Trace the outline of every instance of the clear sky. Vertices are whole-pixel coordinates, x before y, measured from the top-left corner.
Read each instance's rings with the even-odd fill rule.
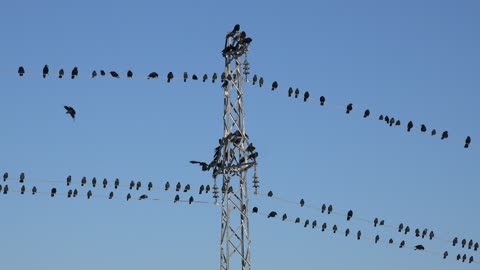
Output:
[[[161,190],[166,181],[191,184],[196,193],[200,184],[213,184],[209,174],[190,164],[188,160],[209,160],[222,133],[223,94],[219,83],[180,80],[182,74],[222,73],[224,36],[237,22],[253,39],[248,57],[252,73],[266,78],[264,88],[245,84],[246,130],[259,151],[258,170],[262,194],[272,190],[277,198],[297,201],[303,197],[312,208],[331,203],[339,215],[325,215],[316,210],[261,196],[251,196],[250,205],[259,207],[261,214],[251,215],[252,269],[476,269],[479,264],[463,264],[453,259],[458,253],[472,255],[480,262],[480,252],[454,247],[448,242],[455,236],[480,241],[478,206],[480,128],[478,121],[480,42],[480,2],[472,0],[452,1],[434,0],[378,1],[182,1],[6,1],[0,9],[0,172],[9,171],[9,195],[0,194],[0,264],[2,269],[180,269],[219,269],[220,208],[212,204],[173,204],[174,192]],[[69,174],[77,185],[82,177],[122,181],[114,201],[103,198],[111,189],[73,186],[83,195],[91,188],[95,198],[66,199],[67,188],[62,182]],[[130,180],[153,181],[155,190],[147,194],[160,200],[124,201]],[[328,224],[327,232],[263,216],[271,210]],[[428,241],[395,232],[400,221],[413,228],[434,230],[438,238]],[[36,184],[42,193],[55,186],[60,194],[51,199],[48,194],[20,195],[19,173],[25,172],[27,190]],[[89,78],[93,69],[117,70],[123,78]],[[308,102],[286,97],[289,86],[311,93]],[[420,132],[420,123],[451,135],[445,140]],[[390,127],[377,119],[381,113],[401,120],[401,127]],[[65,115],[64,104],[77,109],[76,122]],[[389,226],[374,228],[370,221],[377,216]],[[145,80],[151,70],[159,73],[162,80]],[[351,208],[357,218],[347,223],[344,214]],[[40,73],[47,63],[52,74],[43,80]],[[67,77],[76,65],[80,74],[74,81]],[[412,251],[411,246],[423,243],[427,252]],[[164,79],[170,70],[177,76],[169,85]],[[467,134],[473,139],[469,149],[462,148]],[[28,72],[21,79],[16,73],[20,64]],[[347,116],[343,107],[352,102],[355,109]],[[60,81],[56,75],[62,67],[68,75]],[[353,235],[359,228],[365,235],[360,242]],[[320,107],[318,97],[325,95],[328,106]],[[273,92],[268,87],[277,79],[280,88]],[[130,81],[124,76],[129,68],[136,73]],[[415,123],[412,132],[406,133],[407,121]],[[202,195],[197,200],[212,202],[211,196]],[[353,233],[347,238],[342,234],[347,226]],[[330,230],[334,223],[340,228],[336,235]],[[398,249],[399,241],[404,240],[408,248]],[[377,245],[372,240],[377,233],[382,239]],[[440,257],[446,249],[450,255],[446,261]],[[367,107],[372,117],[362,118]],[[392,246],[385,242],[391,237],[396,241]]]

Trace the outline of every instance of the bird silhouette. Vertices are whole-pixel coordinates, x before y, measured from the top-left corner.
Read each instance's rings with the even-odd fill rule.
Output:
[[[317,226],[317,222],[315,219],[312,223],[312,229],[313,229]]]
[[[120,182],[118,178],[115,180],[114,187],[116,190],[120,184]]]
[[[473,245],[473,240],[470,240],[468,243],[468,249],[471,249]]]
[[[349,210],[347,214],[347,221],[349,221],[353,216],[353,211],[351,210]]]
[[[84,186],[86,183],[87,182],[86,177],[83,177],[81,180],[81,186]]]
[[[403,223],[400,223],[398,228],[398,232],[401,232],[402,231],[404,226]]]
[[[427,236],[428,231],[429,230],[425,228],[422,232],[422,238],[425,238],[426,234]]]
[[[370,115],[370,113],[369,109],[366,109],[364,113],[363,117],[366,118]]]
[[[422,124],[420,128],[421,132],[426,132],[427,130],[427,126],[426,128],[425,124]]]
[[[268,215],[267,218],[272,218],[276,217],[277,213],[275,211],[271,211]]]
[[[119,74],[115,71],[110,71],[110,75],[114,78],[120,78]]]
[[[70,106],[65,105],[64,108],[66,110],[66,114],[69,114],[72,118],[74,121],[76,113],[76,112],[74,108]]]
[[[189,191],[191,187],[190,188],[190,184],[187,184],[184,188],[184,192],[188,192]]]
[[[78,194],[78,190],[76,189],[74,189],[73,193],[73,197],[76,197]]]
[[[305,203],[304,199],[302,198],[300,201],[300,206],[303,207]]]
[[[221,77],[221,82],[224,82],[226,78],[225,72],[222,72]]]
[[[375,228],[377,226],[379,221],[378,218],[375,218],[373,223],[374,225]]]
[[[253,77],[252,81],[252,85],[255,85],[258,79],[257,75],[255,74]]]
[[[375,240],[375,244],[377,244],[380,239],[380,236],[378,235],[376,235]]]
[[[308,91],[307,90],[304,94],[304,102],[306,102],[308,100],[309,96],[310,96]]]
[[[417,227],[417,229],[415,229],[415,236],[418,237],[420,236],[420,231]]]
[[[350,230],[348,227],[345,231],[345,237],[348,237],[349,233],[350,235]]]
[[[108,184],[108,180],[105,178],[104,177],[102,184],[104,189],[105,188],[106,188]]]
[[[429,234],[429,238],[431,241],[434,237],[434,232],[432,231],[431,230]]]
[[[25,188],[26,190],[25,185],[22,185],[20,192],[22,194],[26,193],[25,192]]]
[[[380,115],[378,119],[381,121],[385,120],[384,119],[384,116],[382,115]]]
[[[151,192],[151,190],[153,187],[153,183],[151,182],[149,182],[147,187],[149,192],[150,190]]]
[[[384,121],[388,124],[390,120],[389,116],[386,115],[384,118]]]
[[[464,148],[468,148],[471,142],[471,140],[470,136],[467,136],[465,140],[465,143]]]
[[[267,194],[268,197],[272,197],[273,196],[273,192],[271,191],[270,190]]]
[[[188,78],[188,73],[186,72],[183,73],[183,78],[184,82],[186,82]]]
[[[93,194],[91,190],[90,189],[87,193],[87,199],[90,199],[91,198]]]
[[[337,225],[335,223],[332,228],[334,234],[335,233],[336,233],[338,229]]]
[[[193,74],[192,76],[192,80],[198,80],[198,78],[196,74]]]
[[[479,247],[479,245],[477,241],[474,245],[474,251],[478,251]]]
[[[37,193],[37,189],[36,186],[33,186],[32,189],[32,195],[35,195]]]
[[[309,225],[309,221],[307,218],[304,223],[304,228],[305,228]]]
[[[67,198],[71,198],[73,194],[73,190],[71,189],[69,189],[67,193]]]
[[[395,119],[392,117],[391,119],[390,117],[389,126],[393,126],[394,122],[395,124]]]
[[[148,199],[148,195],[144,194],[142,194],[139,198],[139,200],[143,200]]]
[[[277,81],[275,81],[272,83],[272,87],[271,90],[273,91],[278,88],[278,84]]]
[[[436,131],[434,128],[431,132],[431,136],[435,136],[436,135]]]
[[[467,244],[466,239],[463,239],[461,243],[462,244],[462,248],[465,248],[466,242]]]
[[[7,186],[9,185],[5,185],[3,189],[3,194],[8,194],[9,187]]]
[[[60,79],[63,78],[64,74],[64,70],[62,69],[60,69],[59,72],[59,77]]]
[[[286,213],[284,213],[282,217],[282,221],[288,220],[286,219],[288,218]]]
[[[320,105],[323,106],[324,106],[326,100],[324,96],[321,96],[319,100],[320,100]]]
[[[92,182],[92,186],[95,187],[96,187],[96,185],[97,181],[95,177],[93,177]]]
[[[413,127],[413,122],[411,121],[409,121],[407,125],[407,132],[410,132]]]
[[[25,175],[23,172],[20,174],[19,181],[20,183],[24,183],[25,179]]]
[[[165,191],[166,191],[170,188],[170,184],[168,181],[166,182],[164,188],[165,186]]]
[[[295,98],[299,98],[298,97],[300,93],[299,89],[297,88],[296,87],[295,94]]]
[[[91,76],[93,78],[95,78],[97,76],[97,72],[94,70],[93,69]]]
[[[71,175],[68,175],[66,181],[67,186],[69,186],[71,183],[72,179]]]
[[[452,241],[453,246],[457,246],[456,245],[458,242],[458,237],[455,237]]]
[[[23,66],[20,66],[18,69],[18,72],[19,76],[22,76],[20,77],[24,76],[25,72],[25,70]]]
[[[112,199],[114,195],[113,191],[112,190],[109,194],[109,199]]]
[[[179,181],[176,186],[176,192],[179,192],[181,188],[181,184]]]
[[[252,209],[252,213],[258,213],[258,207],[253,207]]]
[[[133,72],[130,70],[128,70],[127,73],[127,78],[132,78],[133,76]]]
[[[395,126],[400,126],[401,124],[400,120],[398,120],[395,122]]]
[[[425,250],[424,246],[420,244],[418,246],[417,244],[414,248],[414,250]]]
[[[327,210],[327,214],[331,214],[333,210],[333,206],[331,205],[329,205]]]
[[[291,86],[288,90],[288,97],[292,97],[291,96],[293,93],[293,89]]]
[[[465,262],[467,258],[467,256],[465,253],[462,257],[462,262]]]
[[[399,246],[399,248],[403,248],[405,246],[405,242],[406,241],[402,240]]]
[[[379,226],[384,226],[385,225],[385,221],[383,220],[381,220],[379,224]]]
[[[174,203],[178,202],[180,199],[179,195],[177,194],[174,199]]]
[[[3,176],[3,181],[5,182],[8,178],[8,172],[5,172]]]
[[[130,191],[131,190],[135,187],[135,183],[132,179],[129,186]]]
[[[216,81],[218,76],[217,77],[217,73],[213,73],[212,78],[212,83],[216,83],[214,82]]]
[[[474,260],[473,256],[470,256],[469,259],[469,263],[472,263]]]
[[[326,230],[327,228],[327,224],[325,221],[322,225],[322,232]]]
[[[456,258],[458,260],[460,260],[461,259],[461,255],[459,253]]]
[[[210,189],[210,185],[206,185],[205,188],[205,193],[208,193],[209,192],[211,188]]]
[[[206,74],[204,74],[202,78],[202,82],[204,82],[208,79],[208,75]]]
[[[254,151],[255,151],[256,148],[254,147],[252,143],[251,143],[247,146],[246,151],[252,153]]]
[[[104,70],[100,70],[100,75],[102,76],[106,76],[106,72]]]
[[[51,191],[51,197],[54,197],[57,191],[56,188],[52,188]]]
[[[167,75],[167,82],[169,83],[174,77],[173,73],[171,72],[170,71]]]
[[[46,64],[43,69],[43,78],[47,78],[46,77],[49,73],[49,66]]]
[[[447,251],[446,250],[443,254],[443,259],[446,259],[448,256],[449,255]]]
[[[360,230],[357,232],[357,240],[360,240],[361,238],[361,234],[362,234]]]
[[[189,199],[189,204],[191,204],[195,201],[194,200],[193,196],[190,196]]]
[[[136,190],[139,190],[140,189],[142,185],[140,181],[139,180],[136,184]]]
[[[351,103],[347,105],[346,109],[346,113],[349,114],[353,109],[353,104]]]
[[[147,78],[148,79],[154,79],[159,77],[157,76],[159,76],[157,72],[153,72],[149,73],[149,74]]]
[[[300,218],[298,217],[296,218],[294,223],[300,223]]]
[[[448,131],[444,131],[441,136],[442,141],[443,140],[448,138]]]
[[[227,40],[230,37],[234,37],[236,33],[240,30],[240,25],[238,24],[236,24],[231,32],[229,32],[226,36]]]
[[[131,198],[132,197],[130,193],[128,193],[126,199],[128,202]]]
[[[259,82],[259,87],[262,87],[264,82],[264,81],[263,77],[260,77]]]
[[[71,72],[71,79],[75,79],[76,76],[78,76],[78,68],[76,67],[75,66]]]
[[[321,211],[323,214],[325,212],[327,207],[326,206],[325,204],[322,204]]]

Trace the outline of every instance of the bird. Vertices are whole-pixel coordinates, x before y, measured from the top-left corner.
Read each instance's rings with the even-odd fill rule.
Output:
[[[448,255],[448,251],[445,251],[443,254],[443,259],[446,259]]]
[[[300,95],[300,90],[297,88],[296,87],[295,94],[295,98],[298,98],[299,93]]]
[[[52,188],[51,191],[51,197],[54,197],[57,191],[56,188]]]
[[[349,210],[347,214],[347,221],[348,221],[352,218],[353,214],[353,211],[351,210]]]
[[[176,186],[176,190],[178,193],[181,188],[181,184],[179,181]]]
[[[68,177],[67,175],[67,178],[66,183],[68,187],[71,183],[71,179],[72,181],[71,176],[70,174]]]
[[[309,221],[307,218],[304,223],[304,228],[305,228],[309,225]]]
[[[258,213],[258,207],[253,207],[252,209],[252,213]]]
[[[374,220],[373,224],[374,222],[374,227],[376,227],[377,226],[379,221],[377,217],[376,216]]]
[[[302,198],[300,201],[300,206],[303,207],[305,203],[304,199]]]
[[[334,234],[335,233],[336,233],[338,229],[337,225],[335,223],[332,228]]]
[[[389,116],[385,115],[384,120],[387,124],[388,124],[390,120]]]
[[[389,244],[393,244],[394,242],[394,241],[391,237],[389,240]]]
[[[435,136],[436,135],[436,131],[434,128],[431,132],[431,136]]]
[[[18,69],[18,72],[19,76],[22,76],[20,77],[24,76],[25,72],[25,70],[23,66],[20,66]]]
[[[77,75],[78,77],[78,68],[76,67],[74,67],[71,73],[71,79],[74,79]]]
[[[216,72],[214,72],[212,76],[212,83],[215,83],[216,79],[217,81],[217,77],[218,77]]]
[[[247,152],[251,152],[251,153],[256,149],[251,142],[247,147],[246,150]]]
[[[361,238],[361,233],[360,229],[357,233],[357,240],[360,240]]]
[[[382,115],[380,115],[379,118],[380,121],[383,121],[384,120],[384,116]]]
[[[462,244],[462,248],[465,248],[466,242],[467,244],[466,239],[463,239],[461,243]]]
[[[464,148],[468,148],[471,142],[471,140],[470,136],[467,136],[465,140],[465,143]]]
[[[109,194],[109,199],[112,199],[114,195],[113,191],[112,190]]]
[[[394,122],[395,124],[395,119],[392,117],[391,119],[390,117],[389,126],[393,126]]]
[[[126,199],[128,202],[131,198],[131,194],[129,193],[128,193]]]
[[[420,245],[416,245],[414,248],[414,250],[424,250],[425,249],[423,245],[419,244]]]
[[[421,132],[426,132],[427,130],[426,126],[424,125],[426,124],[422,124],[420,128]]]
[[[398,228],[398,232],[401,232],[402,231],[404,226],[403,223],[400,223],[399,227]]]
[[[284,213],[282,217],[282,221],[284,221],[288,218],[286,213]]]
[[[252,79],[252,85],[255,85],[258,79],[257,75],[255,74]]]
[[[167,82],[169,83],[174,77],[173,73],[171,72],[170,71],[167,75]]]
[[[264,82],[264,81],[263,77],[260,77],[259,82],[259,87],[262,87]]]
[[[292,97],[291,96],[293,93],[293,89],[291,86],[288,90],[288,97]]]
[[[240,30],[240,25],[238,24],[236,24],[233,29],[232,31],[227,34],[226,38],[233,37],[234,37],[236,33]]]
[[[204,82],[208,79],[208,75],[206,74],[204,74],[202,78],[202,82]]]
[[[71,189],[69,189],[67,193],[67,198],[71,198],[73,194],[73,190]]]
[[[183,78],[184,82],[186,82],[188,78],[188,73],[186,72],[183,73]]]
[[[306,102],[308,100],[309,96],[310,96],[308,91],[307,90],[304,94],[304,102]]]
[[[425,238],[426,234],[427,236],[428,231],[429,230],[425,228],[422,232],[422,238]]]
[[[441,140],[447,139],[448,137],[448,131],[444,131],[441,136]]]
[[[453,246],[456,246],[457,242],[458,244],[458,239],[456,236],[452,241]]]
[[[114,71],[110,71],[110,75],[115,78],[120,78],[118,73]]]
[[[275,81],[272,83],[272,87],[271,90],[274,91],[277,87],[278,89],[278,85],[277,81]]]
[[[75,120],[76,111],[75,110],[73,107],[65,105],[64,108],[66,110],[66,114],[68,114],[73,118],[71,119]]]
[[[469,263],[472,263],[474,260],[473,256],[470,256],[469,259]]]
[[[325,221],[322,225],[322,232],[326,230],[327,229],[327,225]]]
[[[370,115],[370,110],[368,109],[366,109],[364,113],[363,117],[366,118]]]
[[[477,241],[474,245],[474,251],[477,251],[479,249],[479,245]]]
[[[385,221],[383,220],[381,220],[379,224],[380,226],[384,226],[385,225]]]
[[[321,210],[322,213],[324,213],[326,209],[326,205],[324,204],[323,203]]]
[[[198,78],[196,74],[193,74],[192,76],[192,80],[198,80]]]
[[[400,126],[401,124],[400,120],[398,120],[395,122],[395,126]]]
[[[95,187],[96,187],[96,183],[97,183],[96,177],[93,177],[92,182],[92,186]]]
[[[47,74],[48,76],[49,70],[49,66],[46,64],[43,69],[43,78],[46,78]]]
[[[434,232],[432,231],[431,230],[429,234],[429,238],[431,241],[434,237]]]
[[[25,174],[22,172],[20,175],[19,181],[20,183],[24,183],[25,179]]]
[[[20,193],[23,194],[25,193],[25,188],[26,190],[25,185],[22,185]]]
[[[148,195],[144,194],[142,194],[139,198],[139,200],[143,200],[148,199]]]
[[[270,190],[267,194],[268,197],[272,197],[273,196],[273,192],[271,191]]]
[[[116,181],[115,179],[114,188],[117,189],[120,183],[119,179],[117,177]]]
[[[467,258],[466,254],[465,253],[462,257],[462,262],[465,262]]]
[[[130,182],[129,189],[132,190],[135,186],[135,182],[133,180]]]
[[[33,186],[32,189],[32,195],[35,195],[37,193],[37,189],[36,186]]]
[[[468,249],[471,249],[473,245],[473,240],[470,240],[468,243]]]
[[[151,190],[153,187],[153,183],[151,182],[149,182],[147,187],[149,192],[150,190],[151,192]]]
[[[350,235],[350,230],[348,227],[345,231],[345,237],[348,237],[349,233]]]
[[[320,105],[323,106],[324,106],[326,100],[324,96],[321,96],[319,100],[320,100]]]
[[[127,78],[132,78],[133,76],[133,72],[130,70],[128,70],[127,73]]]
[[[94,78],[97,76],[97,72],[95,71],[96,70],[92,71],[91,77]]]
[[[105,177],[102,183],[104,189],[105,188],[106,188],[108,184],[108,181]]]
[[[8,178],[8,172],[5,172],[3,176],[3,181],[5,182]]]
[[[191,204],[195,201],[194,200],[193,196],[190,196],[189,200],[189,204]]]
[[[74,189],[73,193],[73,197],[76,197],[78,194],[78,190],[76,189]]]
[[[333,210],[333,206],[331,205],[329,205],[327,210],[327,214],[331,214]]]
[[[276,217],[277,213],[275,211],[271,211],[268,215],[267,218],[272,218]]]
[[[297,224],[295,223],[300,223],[300,218],[298,217],[296,218],[294,223]]]
[[[312,223],[312,227],[313,229],[317,226],[317,222],[315,219]]]
[[[177,194],[174,199],[174,203],[178,202],[180,199],[179,195]]]
[[[5,185],[3,189],[3,194],[7,194],[9,189],[8,185]]]
[[[456,258],[458,260],[460,260],[461,259],[461,255],[459,253]]]
[[[399,248],[403,248],[405,246],[405,242],[406,241],[402,240],[399,246]]]
[[[226,78],[225,72],[222,72],[221,77],[221,82],[224,82]]]
[[[169,189],[170,187],[170,183],[167,181],[165,184],[165,191]]]
[[[380,240],[380,236],[378,235],[376,235],[375,239],[375,243],[379,243],[377,242]]]
[[[141,183],[139,180],[136,184],[136,190],[139,190],[140,189],[142,184]]]
[[[420,230],[417,228],[415,231],[415,236],[418,237],[420,236]]]
[[[411,121],[409,121],[407,125],[407,132],[410,132],[413,127],[413,122]]]
[[[84,186],[86,183],[87,182],[86,177],[83,177],[81,180],[81,186]]]
[[[409,232],[410,232],[410,227],[408,226],[406,226],[405,231],[404,229],[405,235]]]
[[[353,109],[353,104],[351,103],[347,105],[346,109],[346,113],[349,114]]]
[[[159,76],[157,72],[151,72],[151,74],[150,72],[147,78],[147,79],[151,79],[158,78],[158,76]]]
[[[60,79],[63,78],[64,74],[64,70],[62,69],[60,69],[59,72],[59,77]]]
[[[90,198],[93,194],[91,190],[90,189],[87,193],[87,199],[91,199]]]
[[[190,184],[187,184],[184,189],[184,192],[188,192],[189,191],[191,187],[190,188]]]

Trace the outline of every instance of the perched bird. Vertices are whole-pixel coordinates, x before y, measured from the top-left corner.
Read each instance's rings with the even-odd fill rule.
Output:
[[[169,71],[171,72],[168,72],[167,77],[167,82],[170,82],[173,78],[173,72]]]
[[[479,249],[479,245],[477,241],[474,245],[474,251],[477,251]]]
[[[374,227],[376,227],[377,226],[379,221],[377,217],[374,219],[373,225],[374,223]]]
[[[384,121],[388,124],[390,120],[389,116],[386,115],[384,118]]]
[[[233,29],[232,31],[227,34],[226,38],[233,37],[234,37],[236,33],[240,30],[240,25],[238,24],[236,24]]]
[[[349,114],[353,109],[353,104],[351,103],[347,105],[346,109],[346,113]]]
[[[378,243],[379,239],[380,241],[380,236],[378,235],[376,235],[375,240],[375,244]]]
[[[246,150],[247,152],[251,152],[252,154],[253,150],[254,152],[256,148],[254,147],[252,143],[251,143],[247,146]]]
[[[170,183],[167,181],[165,184],[165,191],[167,191],[170,187]]]
[[[119,179],[117,177],[116,181],[115,179],[114,188],[117,189],[120,183]]]
[[[208,75],[206,74],[204,74],[202,78],[202,82],[204,82],[208,79]]]
[[[108,184],[108,181],[105,177],[102,183],[104,189],[105,188],[106,188]]]
[[[472,263],[474,260],[473,256],[470,256],[469,259],[469,263]]]
[[[183,78],[184,82],[186,82],[188,78],[188,73],[186,72],[183,73]]]
[[[426,132],[427,130],[426,126],[424,125],[426,124],[422,124],[420,129],[422,133],[423,132]]]
[[[213,73],[212,78],[212,83],[216,83],[214,82],[216,81],[218,76],[217,77],[217,73]]]
[[[189,204],[191,204],[195,201],[194,200],[193,196],[190,196],[189,200]]]
[[[305,203],[304,199],[302,198],[300,201],[300,206],[303,207]]]
[[[317,226],[317,222],[315,219],[312,223],[312,227],[313,229]]]
[[[327,229],[327,225],[325,221],[322,225],[322,232],[326,230]]]
[[[309,225],[309,221],[307,218],[304,223],[304,228],[305,228]]]
[[[393,126],[394,122],[395,124],[395,119],[392,117],[391,119],[390,117],[389,126]]]
[[[20,77],[24,76],[25,72],[25,70],[23,66],[20,66],[18,69],[18,72],[19,76],[22,76]]]
[[[414,250],[424,250],[425,249],[423,245],[416,245],[414,248]]]
[[[78,194],[78,190],[76,189],[74,189],[73,193],[73,197],[76,197]]]
[[[350,230],[348,227],[345,231],[345,237],[348,237],[349,233],[350,235]]]
[[[203,192],[205,188],[204,185],[201,185],[199,189],[199,194],[203,194],[201,193]]]
[[[24,194],[25,192],[25,188],[26,190],[25,185],[22,185],[21,189],[20,194]]]
[[[102,76],[106,76],[106,72],[104,70],[100,70],[100,75]]]
[[[436,131],[434,128],[431,132],[431,136],[435,136],[436,135]]]
[[[113,191],[109,193],[109,199],[112,199],[114,195]]]
[[[54,197],[57,191],[56,188],[52,188],[51,191],[51,197]]]
[[[473,245],[473,240],[470,240],[468,243],[468,249],[471,249]]]
[[[400,120],[398,120],[395,122],[395,126],[400,126],[401,124]]]
[[[300,218],[298,217],[296,218],[294,223],[300,223]]]
[[[37,193],[37,189],[36,186],[33,186],[32,189],[32,195],[35,195]]]
[[[275,211],[271,211],[268,215],[267,218],[272,218],[276,217],[277,213]]]
[[[179,181],[176,186],[176,191],[179,192],[181,188],[181,184]]]
[[[87,193],[87,199],[90,199],[93,194],[91,190],[90,189]]]
[[[70,174],[68,177],[67,175],[67,178],[66,183],[68,187],[71,183],[71,181],[72,179]]]
[[[130,191],[131,190],[135,187],[135,183],[132,179],[129,186]]]
[[[264,81],[263,77],[260,77],[259,82],[259,87],[262,87],[264,82]]]
[[[446,250],[443,254],[443,259],[446,259],[448,255],[448,253]]]
[[[467,244],[466,239],[463,239],[461,243],[462,244],[462,248],[465,248],[466,242]]]
[[[271,90],[274,91],[277,87],[278,89],[278,85],[277,81],[275,81],[272,83],[272,87]]]
[[[133,72],[130,70],[128,70],[127,73],[127,78],[132,78],[133,76]]]
[[[389,244],[393,244],[394,242],[394,241],[391,237],[389,240]]]
[[[188,192],[189,191],[191,187],[190,188],[190,184],[188,184],[184,187],[184,191],[182,192]]]
[[[67,198],[71,198],[73,194],[73,190],[69,189],[67,193]]]
[[[92,78],[95,78],[97,76],[97,72],[94,70],[91,75]]]
[[[177,194],[174,199],[174,203],[178,202],[180,199],[179,195]]]
[[[221,77],[221,82],[224,82],[226,78],[225,72],[222,72]]]
[[[153,183],[151,182],[149,182],[147,187],[149,192],[150,190],[151,192],[151,190],[153,187]]]
[[[460,260],[461,259],[461,255],[459,253],[456,258],[458,260]]]
[[[131,198],[131,194],[129,193],[128,193],[126,199],[128,202]]]
[[[379,226],[384,226],[385,225],[385,221],[383,220],[381,220],[379,224]]]
[[[401,232],[402,231],[404,226],[403,223],[400,223],[399,227],[398,228],[398,232]]]
[[[370,115],[370,113],[369,109],[366,109],[364,113],[363,117],[366,118]]]
[[[92,182],[92,186],[95,187],[96,187],[96,183],[97,183],[96,177],[93,177]]]
[[[192,80],[198,80],[198,78],[196,74],[193,74],[192,76]]]
[[[457,246],[456,245],[458,242],[458,237],[455,237],[452,242],[453,246]]]
[[[333,206],[331,205],[329,205],[327,210],[327,214],[331,214],[333,210]]]
[[[74,79],[77,75],[78,77],[78,68],[76,67],[74,67],[71,73],[71,79]]]
[[[60,79],[63,78],[64,74],[64,70],[62,69],[60,69],[59,72],[59,77]]]
[[[321,212],[324,213],[325,212],[327,207],[326,206],[324,203],[321,208]]]
[[[399,248],[403,248],[405,246],[405,242],[406,241],[402,240],[399,246]]]
[[[464,148],[468,148],[471,142],[471,140],[470,136],[467,136],[465,140],[465,143]]]
[[[120,78],[118,73],[114,71],[110,71],[110,75],[115,78]]]
[[[293,93],[293,89],[291,86],[288,90],[288,97],[292,97],[291,96]]]
[[[337,225],[335,223],[332,228],[334,234],[335,233],[336,233],[338,229]]]
[[[256,74],[253,76],[252,83],[252,85],[255,85],[257,81],[258,78]]]
[[[271,191],[269,191],[267,195],[268,197],[272,197],[273,196],[273,192]]]
[[[140,189],[142,185],[140,181],[139,180],[136,184],[136,190],[139,190]]]
[[[380,121],[383,121],[384,120],[384,116],[382,115],[380,115],[379,118]]]
[[[69,114],[72,118],[74,121],[76,113],[76,112],[74,108],[70,106],[65,105],[64,108],[66,110],[66,114]]]
[[[8,178],[8,172],[5,172],[3,176],[3,181],[5,182]]]
[[[3,189],[3,194],[7,194],[9,189],[8,185],[5,185]]]
[[[286,219],[288,218],[286,213],[284,213],[282,217],[282,221],[288,220]]]
[[[448,131],[444,131],[442,134],[441,139],[444,140],[442,139],[447,139],[448,137]]]
[[[467,258],[467,256],[465,253],[462,257],[462,262],[465,262]]]
[[[323,106],[324,106],[324,104],[326,100],[324,96],[321,96],[320,99],[320,105]]]
[[[353,211],[351,210],[349,210],[347,214],[347,221],[348,221],[352,218],[353,214]]]
[[[425,238],[426,234],[427,236],[428,231],[429,230],[425,228],[422,232],[422,238]]]
[[[420,231],[417,227],[417,229],[415,229],[415,236],[418,237],[420,236]]]
[[[360,229],[357,233],[357,240],[360,240],[361,238],[361,233]]]
[[[295,98],[299,98],[298,97],[300,93],[299,89],[297,88],[296,87],[295,94]]]
[[[258,213],[258,207],[253,207],[252,209],[252,213]]]
[[[159,76],[157,72],[153,72],[149,73],[149,74],[147,78],[148,79],[154,79],[159,77],[157,76]]]
[[[139,198],[139,200],[143,200],[148,199],[148,195],[144,194],[142,194]]]
[[[429,234],[429,238],[431,241],[434,237],[434,232],[432,231],[431,230]]]
[[[47,74],[48,76],[49,70],[49,66],[46,64],[43,69],[43,78],[46,78]]]
[[[407,125],[407,132],[410,132],[413,127],[413,122],[411,121],[409,121]]]
[[[307,90],[304,94],[304,102],[306,102],[308,100],[309,96],[310,96],[308,91]]]
[[[25,175],[23,172],[20,174],[19,181],[20,183],[24,183],[25,179]]]

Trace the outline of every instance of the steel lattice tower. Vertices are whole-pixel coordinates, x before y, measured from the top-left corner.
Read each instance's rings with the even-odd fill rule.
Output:
[[[252,157],[252,153],[247,150],[249,139],[245,129],[245,120],[243,83],[248,73],[248,63],[246,56],[251,39],[245,37],[245,32],[239,33],[238,28],[227,34],[223,55],[225,59],[225,70],[222,76],[224,95],[224,113],[223,118],[224,132],[223,137],[220,141],[221,157],[213,174],[215,180],[214,191],[218,195],[218,188],[216,184],[216,177],[222,175],[221,202],[221,230],[220,253],[220,270],[230,270],[232,265],[240,261],[242,270],[251,270],[250,238],[248,210],[248,193],[247,188],[248,170],[253,167],[256,172],[256,155]],[[258,188],[258,181],[255,173],[254,178],[254,187]]]

